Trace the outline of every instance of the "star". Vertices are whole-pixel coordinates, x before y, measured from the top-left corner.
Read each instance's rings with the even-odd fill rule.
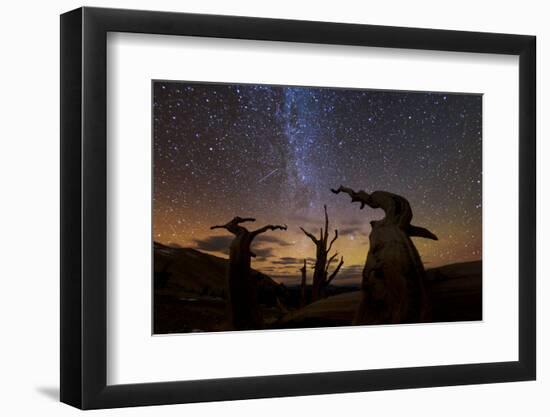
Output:
[[[334,198],[329,189],[342,184],[367,191],[384,190],[403,195],[412,205],[415,224],[427,227],[443,237],[437,242],[424,242],[418,247],[423,260],[432,266],[481,258],[482,227],[481,214],[482,99],[480,95],[430,92],[410,92],[331,88],[163,81],[153,84],[153,225],[155,240],[203,250],[200,242],[212,235],[208,225],[224,223],[236,215],[256,217],[258,222],[288,224],[289,228],[274,246],[265,246],[272,254],[257,261],[259,267],[272,268],[272,275],[284,279],[298,278],[296,267],[275,263],[278,257],[302,259],[316,256],[297,227],[306,226],[314,230],[323,225],[323,204],[327,205],[332,227],[342,227],[353,218],[356,231],[337,241],[337,250],[346,257],[346,265],[360,270],[368,248],[369,222],[382,216],[377,210],[360,211],[344,199]],[[214,251],[216,256],[228,256],[224,251]]]

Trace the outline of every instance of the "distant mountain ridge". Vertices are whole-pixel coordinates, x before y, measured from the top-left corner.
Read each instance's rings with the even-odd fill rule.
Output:
[[[154,260],[155,280],[164,272],[167,282],[163,285],[154,284],[156,288],[163,288],[172,292],[193,293],[223,298],[227,298],[227,286],[226,275],[228,264],[228,259],[208,254],[192,248],[174,247],[154,242]],[[271,298],[276,295],[281,295],[284,291],[284,285],[279,284],[267,275],[253,269],[252,273],[257,276],[259,281],[260,301],[269,301],[264,298]]]

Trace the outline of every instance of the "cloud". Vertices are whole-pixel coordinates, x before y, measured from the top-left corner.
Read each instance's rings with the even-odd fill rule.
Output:
[[[356,234],[362,234],[363,232],[363,227],[361,226],[356,226],[354,227],[346,227],[338,230],[341,235]]]
[[[360,281],[362,278],[362,273],[364,266],[360,264],[354,265],[350,265],[346,266],[345,263],[335,280],[345,280]]]
[[[210,236],[203,239],[195,239],[195,244],[197,249],[201,250],[210,251],[215,251],[219,252],[228,253],[229,247],[234,236],[224,235],[219,236]]]
[[[197,249],[206,251],[227,253],[229,252],[229,248],[234,237],[230,235],[226,236],[220,235],[222,236],[210,236],[203,239],[195,239],[194,243],[195,243]],[[257,255],[257,260],[264,260],[269,257],[273,256],[273,252],[272,248],[268,247],[252,247],[252,252]]]
[[[289,242],[279,237],[271,235],[265,234],[260,234],[254,241],[254,243],[260,244],[267,243],[272,243],[277,244],[280,246],[289,246],[293,245]]]
[[[257,255],[257,258],[261,258],[259,259],[264,260],[269,257],[273,256],[273,252],[271,248],[267,247],[252,247],[251,249],[253,253]]]
[[[278,258],[275,260],[271,261],[272,264],[279,265],[299,265],[303,264],[303,258],[287,257],[280,257],[282,258]]]
[[[275,245],[282,246],[291,246],[293,244],[277,236],[265,235],[261,234],[255,239],[252,246],[252,250],[257,256],[256,260],[263,260],[274,255],[273,250],[271,246]],[[219,235],[217,236],[211,236],[201,239],[195,239],[194,242],[197,249],[206,251],[228,253],[230,245],[235,236],[229,235]]]

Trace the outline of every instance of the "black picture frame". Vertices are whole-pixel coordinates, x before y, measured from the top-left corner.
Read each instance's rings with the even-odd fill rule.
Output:
[[[300,21],[96,8],[84,7],[61,15],[61,369],[61,401],[81,409],[89,409],[321,394],[532,380],[536,378],[536,148],[535,140],[536,74],[536,38],[532,36]],[[505,362],[265,376],[107,386],[107,316],[106,253],[107,235],[106,42],[108,32],[122,32],[328,44],[517,55],[519,59],[519,313],[519,361]]]

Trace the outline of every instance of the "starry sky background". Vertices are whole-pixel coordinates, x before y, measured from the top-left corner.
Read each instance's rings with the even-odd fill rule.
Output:
[[[210,230],[210,226],[227,222],[236,216],[257,218],[257,222],[244,224],[251,230],[267,224],[288,224],[288,230],[269,232],[256,239],[252,250],[258,255],[251,266],[286,284],[296,283],[304,257],[312,266],[315,249],[313,244],[299,229],[299,225],[316,234],[323,223],[323,204],[327,205],[332,230],[338,227],[340,235],[334,246],[346,262],[333,284],[359,282],[368,249],[369,220],[383,218],[383,211],[351,205],[348,195],[333,195],[329,189],[343,185],[369,192],[382,189],[408,198],[413,210],[413,224],[427,228],[439,236],[439,241],[413,238],[427,268],[458,262],[481,259],[482,237],[482,95],[446,93],[386,91],[306,87],[153,81],[153,119],[154,163],[153,228],[154,240],[166,244],[193,248],[226,258],[232,235],[222,230]]]

